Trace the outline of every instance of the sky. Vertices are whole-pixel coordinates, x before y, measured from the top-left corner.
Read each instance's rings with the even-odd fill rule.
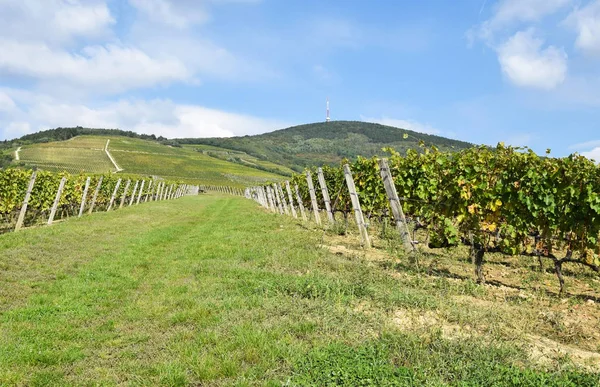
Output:
[[[556,157],[578,152],[600,161],[600,0],[231,0],[0,0],[0,141],[45,129],[75,126],[121,129],[173,138],[248,135],[324,120],[326,100],[330,100],[332,120],[359,120],[380,123],[480,144],[528,146],[542,155],[548,147]]]

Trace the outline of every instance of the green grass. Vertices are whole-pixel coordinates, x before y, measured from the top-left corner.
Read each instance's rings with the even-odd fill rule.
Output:
[[[267,181],[282,180],[283,176],[256,168],[252,163],[256,160],[249,156],[244,156],[247,162],[233,162],[198,152],[194,148],[165,146],[157,142],[126,137],[110,136],[85,136],[75,137],[65,141],[28,145],[21,150],[21,164],[56,171],[66,170],[72,173],[87,172],[102,173],[115,169],[103,150],[107,140],[110,139],[109,150],[124,173],[160,176],[164,178],[183,180],[190,183],[208,185],[227,185],[241,187]],[[275,170],[277,165],[266,162],[256,164]],[[288,173],[289,169],[281,166],[282,173]]]
[[[399,309],[425,313],[445,306],[451,293],[460,291],[451,286],[432,288],[416,277],[411,281],[394,278],[388,269],[356,257],[334,255],[319,246],[323,233],[280,216],[264,212],[252,202],[239,198],[207,195],[166,202],[154,202],[109,213],[99,213],[47,227],[0,235],[0,385],[242,385],[479,385],[596,385],[598,376],[564,366],[550,371],[537,367],[522,348],[513,343],[472,337],[455,340],[442,336],[438,329],[410,333],[391,323],[390,314]]]

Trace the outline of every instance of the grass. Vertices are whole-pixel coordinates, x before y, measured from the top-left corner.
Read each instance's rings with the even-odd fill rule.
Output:
[[[212,185],[226,185],[242,187],[266,181],[282,180],[284,176],[255,168],[255,164],[275,171],[278,165],[267,162],[256,162],[254,158],[244,156],[243,161],[234,162],[204,154],[190,147],[172,147],[163,145],[157,142],[126,137],[110,136],[78,136],[66,141],[54,142],[25,146],[21,151],[21,164],[57,171],[66,170],[73,173],[78,173],[82,171],[98,173],[113,171],[114,167],[103,150],[108,139],[110,139],[109,150],[119,166],[127,173],[158,176],[168,179],[182,180],[193,184]],[[281,167],[282,172],[290,172],[287,168]]]
[[[456,339],[443,334],[439,326],[413,331],[395,321],[398,311],[424,316],[449,309],[456,294],[482,295],[475,285],[432,282],[414,273],[398,279],[394,271],[360,254],[339,255],[322,248],[323,232],[262,210],[252,202],[240,198],[207,195],[166,202],[154,202],[109,213],[99,213],[47,227],[0,235],[0,385],[239,385],[350,385],[597,385],[599,376],[562,362],[560,367],[543,367],[531,359],[523,347],[497,339],[492,333],[485,340],[477,335]],[[462,313],[478,311],[470,304]]]

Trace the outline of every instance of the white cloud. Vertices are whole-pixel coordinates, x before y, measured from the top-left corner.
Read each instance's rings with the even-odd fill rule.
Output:
[[[413,120],[396,119],[384,116],[380,118],[366,117],[361,115],[361,120],[367,122],[379,123],[380,124],[410,130],[417,132],[428,134],[433,134],[438,135],[442,133],[441,131],[435,128],[428,124],[421,123]]]
[[[586,157],[595,161],[600,161],[600,147],[596,147],[589,151],[583,152],[580,153],[580,154]]]
[[[16,121],[11,123],[7,125],[4,131],[4,138],[8,139],[17,138],[32,132],[31,131],[30,123],[21,121],[20,122]]]
[[[542,47],[545,42],[541,39],[535,37],[533,28],[527,30],[518,32],[497,49],[499,61],[503,72],[511,82],[518,86],[537,88],[549,90],[554,88],[564,81],[567,73],[567,55],[562,48],[560,49],[554,46]]]
[[[509,27],[523,23],[527,23],[538,22],[547,16],[555,13],[573,2],[573,0],[500,0],[495,6],[492,16],[487,20],[480,24],[472,28],[467,32],[467,36],[471,42],[477,39],[481,39],[492,45],[497,33]]]
[[[600,147],[600,140],[590,140],[592,141],[588,141],[581,143],[574,144],[569,146],[568,149],[574,149],[576,150],[581,149],[587,149],[595,147]]]
[[[185,65],[174,58],[165,58],[151,57],[137,48],[117,45],[95,46],[87,46],[78,53],[70,53],[65,50],[53,49],[43,43],[24,43],[0,38],[0,71],[31,77],[40,81],[67,83],[77,87],[93,87],[95,91],[106,91],[117,92],[129,89],[154,85],[169,82],[190,80],[192,75]]]
[[[283,128],[292,125],[285,122],[188,104],[176,104],[169,100],[130,100],[126,99],[90,106],[83,104],[62,102],[45,96],[29,100],[30,105],[22,111],[18,110],[14,111],[4,120],[0,115],[0,138],[9,138],[18,137],[31,132],[50,128],[78,126],[98,128],[118,128],[135,132],[160,135],[171,138],[178,137],[227,137],[237,135],[256,134]]]
[[[591,1],[591,2],[584,7],[579,9],[575,9],[565,20],[565,24],[574,29],[577,33],[575,44],[577,48],[591,55],[600,55],[600,0]]]
[[[166,0],[129,0],[130,4],[148,17],[150,21],[182,29],[190,26],[194,24],[200,24],[209,20],[209,15],[201,2],[188,0],[178,0],[174,1]]]
[[[489,22],[495,26],[508,24],[516,21],[525,22],[537,21],[548,15],[552,14],[564,7],[570,4],[574,0],[502,0],[497,4],[494,15]]]
[[[14,111],[17,107],[14,101],[5,93],[1,91],[0,92],[0,113],[5,112],[10,112]]]
[[[78,37],[84,37],[88,38],[104,36],[110,34],[110,27],[115,24],[115,20],[112,16],[105,1],[97,0],[80,1],[76,0],[22,0],[16,1],[8,0],[0,0],[0,36],[9,37],[21,40],[43,40],[49,43],[64,43]]]

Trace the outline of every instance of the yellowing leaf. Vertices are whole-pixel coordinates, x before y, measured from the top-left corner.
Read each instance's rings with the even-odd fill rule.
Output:
[[[467,207],[468,208],[468,212],[471,214],[475,214],[476,213],[476,209],[477,205],[475,204],[473,204]]]

